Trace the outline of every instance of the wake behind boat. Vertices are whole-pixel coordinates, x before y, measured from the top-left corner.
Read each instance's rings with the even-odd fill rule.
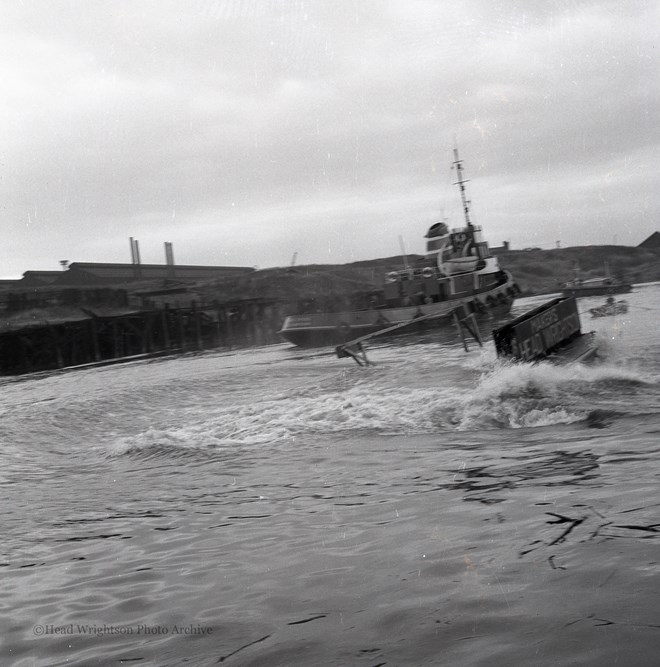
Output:
[[[510,273],[500,268],[497,257],[493,256],[479,226],[472,225],[462,170],[462,163],[455,148],[454,160],[465,218],[465,227],[450,230],[444,222],[434,223],[427,232],[427,253],[422,266],[388,273],[382,290],[375,293],[369,308],[348,311],[309,313],[287,316],[279,333],[285,340],[302,347],[335,345],[385,329],[399,329],[399,325],[419,321],[440,323],[451,322],[452,313],[459,307],[466,308],[477,316],[492,314],[499,316],[508,314],[515,297],[521,292]]]

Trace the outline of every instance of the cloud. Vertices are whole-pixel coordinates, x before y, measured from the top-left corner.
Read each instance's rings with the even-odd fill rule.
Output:
[[[475,212],[489,240],[524,245],[609,243],[618,230],[619,242],[637,244],[657,228],[659,203],[651,176],[658,171],[658,6],[650,0],[626,5],[608,0],[547,2],[470,0],[459,4],[427,0],[280,2],[265,0],[198,0],[185,4],[156,0],[52,3],[27,0],[1,8],[0,75],[5,83],[0,109],[0,213],[5,234],[3,273],[14,276],[33,268],[57,268],[57,261],[127,261],[129,235],[140,239],[143,261],[163,261],[162,241],[174,241],[177,262],[283,266],[297,250],[299,263],[348,261],[398,253],[398,235],[403,235],[410,252],[421,252],[425,228],[444,214],[459,225],[461,211],[449,168],[455,141],[465,161]]]

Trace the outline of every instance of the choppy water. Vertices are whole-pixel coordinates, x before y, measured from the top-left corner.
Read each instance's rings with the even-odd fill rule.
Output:
[[[660,645],[660,437],[660,285],[636,287],[628,315],[583,321],[583,329],[597,329],[602,352],[597,365],[568,367],[504,365],[495,360],[491,345],[465,353],[459,345],[439,347],[430,334],[423,342],[404,341],[370,349],[376,367],[362,369],[329,355],[277,346],[229,354],[216,353],[0,381],[0,486],[2,538],[0,549],[0,664],[25,665],[503,665],[657,665]],[[580,300],[584,312],[604,299]],[[517,301],[518,313],[541,299]]]

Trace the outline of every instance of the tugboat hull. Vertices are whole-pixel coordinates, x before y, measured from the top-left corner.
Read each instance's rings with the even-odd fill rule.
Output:
[[[603,285],[593,286],[588,286],[564,287],[561,291],[563,296],[581,297],[596,296],[607,296],[628,293],[632,290],[632,284],[622,283],[620,284]]]
[[[508,313],[515,297],[520,291],[509,274],[505,272],[506,280],[495,289],[461,298],[413,306],[327,313],[313,313],[288,316],[278,334],[285,340],[300,347],[316,347],[331,346],[399,324],[412,321],[416,318],[426,316],[425,320],[419,324],[420,328],[435,325],[445,325],[451,323],[451,314],[458,307],[464,305],[479,318],[491,316],[500,317]],[[414,326],[406,331],[414,330]]]

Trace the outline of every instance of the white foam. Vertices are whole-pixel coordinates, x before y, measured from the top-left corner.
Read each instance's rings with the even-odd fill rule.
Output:
[[[589,410],[584,401],[571,400],[571,396],[597,390],[597,385],[618,382],[642,383],[651,381],[632,369],[610,365],[590,365],[574,364],[559,366],[546,362],[531,364],[495,361],[489,370],[482,375],[475,389],[461,399],[455,409],[454,423],[458,429],[472,429],[493,426],[516,428],[542,426],[575,422],[586,418]]]
[[[543,362],[534,365],[496,361],[492,349],[484,348],[465,356],[463,371],[450,376],[447,365],[422,374],[418,364],[409,374],[406,367],[388,369],[385,365],[370,369],[352,369],[260,399],[256,397],[242,404],[227,405],[196,414],[179,415],[177,422],[120,439],[113,444],[112,452],[119,453],[155,447],[185,449],[214,449],[238,445],[253,446],[281,442],[298,437],[351,432],[377,432],[397,434],[431,433],[446,429],[471,430],[487,428],[520,428],[572,423],[586,418],[589,411],[585,401],[571,399],[578,391],[581,395],[599,389],[593,385],[615,381],[642,382],[639,373],[624,367],[605,365],[586,366],[578,364],[559,366]],[[486,368],[474,385],[472,378],[477,370]]]
[[[344,391],[327,391],[321,394],[314,393],[284,396],[221,409],[201,422],[158,428],[151,428],[137,435],[122,438],[114,443],[111,453],[118,454],[153,447],[171,447],[191,449],[206,448],[219,448],[237,444],[254,445],[277,442],[303,435],[325,434],[352,431],[379,430],[398,433],[423,433],[433,429],[430,410],[440,399],[440,391],[431,389],[415,389],[404,391],[397,388],[376,387],[366,382],[362,382]]]

